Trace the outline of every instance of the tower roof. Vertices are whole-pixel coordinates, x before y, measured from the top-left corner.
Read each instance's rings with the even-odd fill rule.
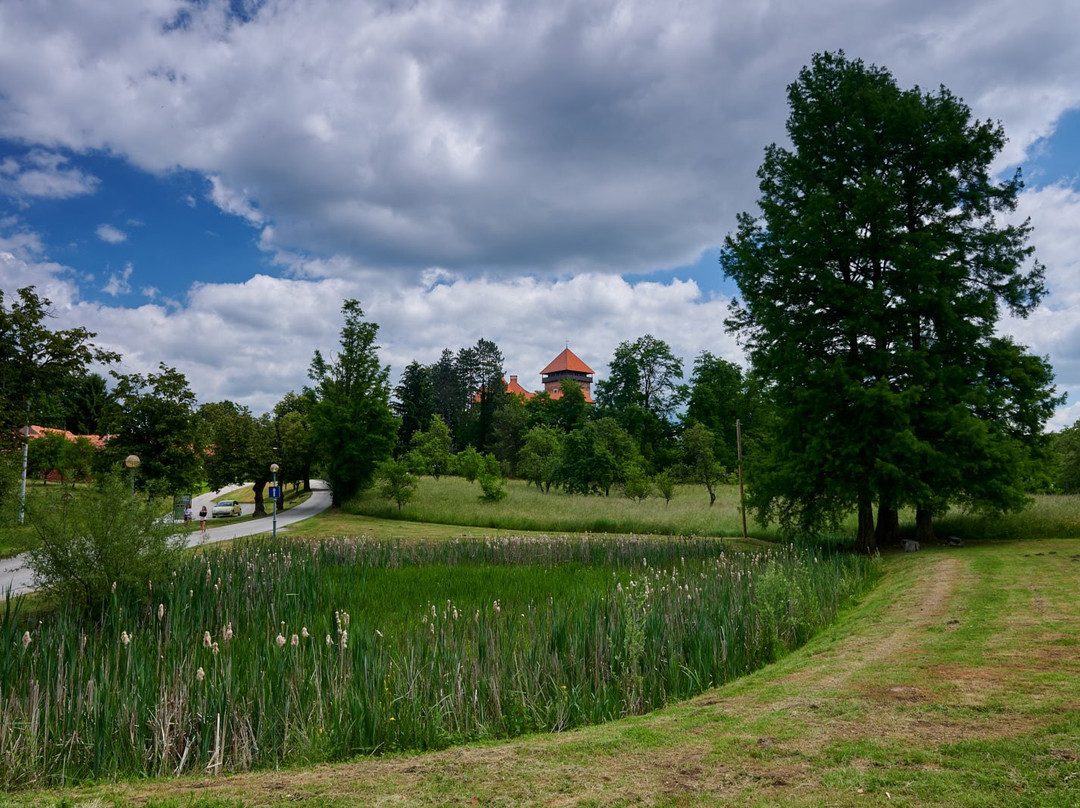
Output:
[[[594,374],[594,371],[588,366],[567,347],[564,351],[559,354],[551,363],[540,372],[543,374],[548,374],[563,371],[570,371],[588,374]]]

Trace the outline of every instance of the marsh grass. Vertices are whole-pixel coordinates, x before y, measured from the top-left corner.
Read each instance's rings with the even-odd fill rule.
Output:
[[[0,630],[0,787],[70,783],[92,778],[210,772],[343,759],[360,753],[436,748],[471,739],[507,737],[538,730],[557,730],[643,712],[752,671],[799,644],[872,585],[877,565],[865,559],[788,547],[757,553],[731,553],[713,539],[514,538],[418,543],[342,540],[297,544],[248,542],[194,556],[169,580],[138,591],[118,591],[96,624],[69,610],[26,621],[17,602],[6,606]]]

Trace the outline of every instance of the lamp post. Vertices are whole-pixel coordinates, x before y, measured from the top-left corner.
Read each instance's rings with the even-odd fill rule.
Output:
[[[129,470],[131,490],[131,498],[134,499],[134,487],[135,471],[140,465],[140,459],[137,455],[131,454],[124,459],[124,464]]]
[[[273,479],[271,489],[273,504],[273,512],[272,537],[276,540],[276,522],[277,488],[276,484],[277,476],[280,466],[276,463],[274,463],[269,466],[273,476]]]

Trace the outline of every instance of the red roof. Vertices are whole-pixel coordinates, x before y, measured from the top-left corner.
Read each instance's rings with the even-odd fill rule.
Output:
[[[517,376],[511,376],[511,379],[506,388],[507,393],[524,397],[526,400],[532,398],[534,394],[523,387],[517,380]]]
[[[542,374],[556,373],[562,371],[570,371],[589,374],[594,374],[594,371],[589,367],[567,347],[564,351],[557,356],[550,364],[541,371]]]

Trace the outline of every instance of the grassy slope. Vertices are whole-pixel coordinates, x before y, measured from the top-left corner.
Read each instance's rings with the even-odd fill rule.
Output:
[[[885,582],[860,606],[797,653],[749,677],[685,703],[650,715],[567,733],[458,748],[425,755],[391,756],[305,770],[247,774],[213,779],[135,783],[5,797],[18,805],[152,804],[157,806],[282,805],[303,801],[322,806],[383,804],[424,805],[816,805],[1074,806],[1080,803],[1080,619],[1075,584],[1080,572],[1080,540],[1045,540],[1020,543],[989,543],[957,550],[936,549],[887,559]]]

